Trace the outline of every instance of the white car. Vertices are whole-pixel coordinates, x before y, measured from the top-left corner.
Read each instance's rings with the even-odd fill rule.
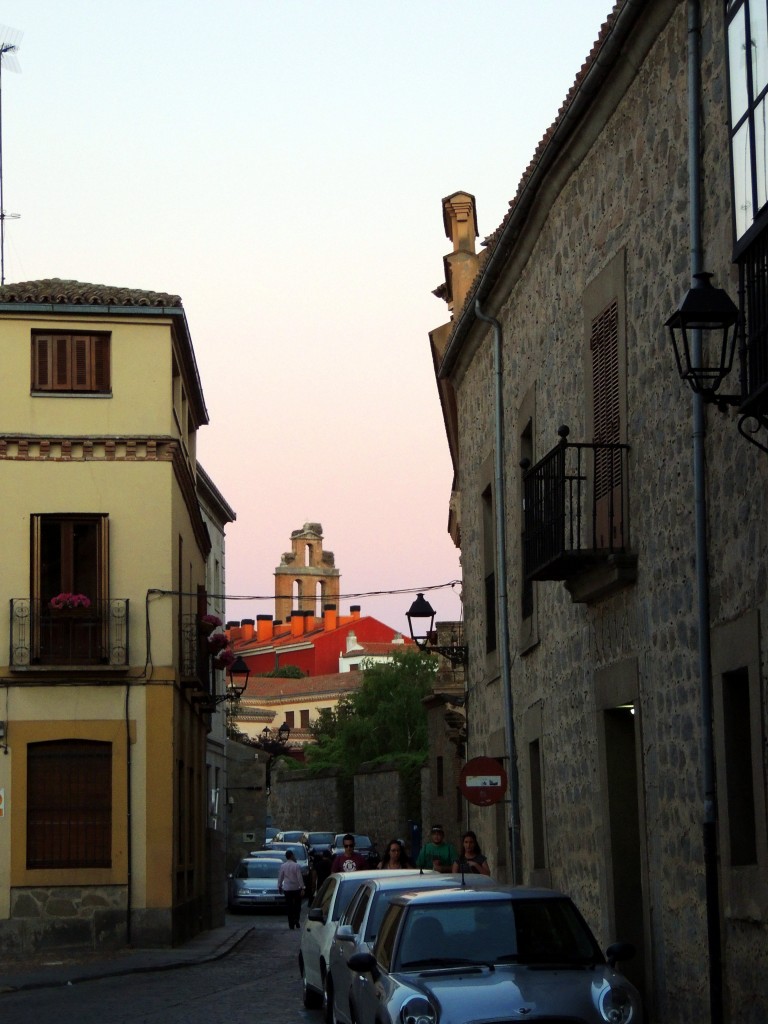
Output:
[[[329,969],[331,944],[339,920],[359,887],[370,878],[381,878],[390,874],[417,878],[421,873],[419,868],[395,871],[369,870],[333,873],[322,883],[311,904],[303,927],[299,957],[299,967],[302,979],[304,1006],[308,1008],[317,1007],[323,1003],[326,978]]]
[[[348,966],[348,958],[355,953],[370,951],[392,897],[407,892],[421,892],[426,890],[494,887],[497,883],[490,877],[480,874],[467,875],[439,873],[429,870],[414,878],[409,872],[401,871],[381,872],[360,886],[340,919],[331,944],[329,970],[326,977],[324,1001],[326,1019],[334,1024],[352,1024],[354,1020],[350,1003],[350,990],[353,976]]]

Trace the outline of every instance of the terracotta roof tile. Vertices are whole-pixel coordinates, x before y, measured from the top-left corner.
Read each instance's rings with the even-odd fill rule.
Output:
[[[179,296],[168,293],[96,284],[54,278],[41,280],[8,284],[0,287],[0,303],[24,303],[37,304],[44,303],[70,305],[181,307],[182,303]]]
[[[362,680],[362,673],[357,671],[346,672],[295,679],[291,678],[259,676],[249,678],[246,691],[241,699],[245,703],[250,701],[297,699],[304,697],[315,697],[326,694],[330,695],[354,691],[360,687]]]

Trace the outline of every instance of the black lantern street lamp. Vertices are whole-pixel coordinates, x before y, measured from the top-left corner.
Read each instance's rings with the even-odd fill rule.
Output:
[[[693,275],[694,283],[683,299],[678,309],[666,322],[672,342],[679,374],[682,379],[688,382],[694,392],[701,393],[705,401],[715,402],[723,406],[740,404],[741,396],[720,396],[716,394],[722,382],[732,369],[736,339],[736,326],[739,316],[739,310],[725,291],[711,285],[711,273],[701,272]]]
[[[225,699],[238,700],[246,690],[250,672],[248,665],[239,654],[229,669],[229,683],[225,697]]]
[[[454,665],[467,665],[468,655],[467,647],[457,642],[446,645],[437,645],[437,633],[434,627],[435,611],[430,604],[424,597],[423,593],[419,593],[406,613],[411,637],[420,651],[428,653],[436,653],[445,657]]]

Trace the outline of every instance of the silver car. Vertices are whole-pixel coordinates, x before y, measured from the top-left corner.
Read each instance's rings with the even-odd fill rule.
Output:
[[[229,908],[233,911],[249,908],[268,907],[285,907],[285,897],[278,889],[278,875],[283,859],[276,857],[271,858],[244,858],[239,861],[233,873],[229,878],[228,901]]]
[[[380,878],[389,873],[376,870],[361,870],[357,871],[333,873],[322,883],[310,905],[302,930],[299,958],[299,965],[302,981],[304,1006],[308,1008],[320,1006],[323,1002],[330,957],[331,943],[340,918],[360,886],[371,877]],[[397,875],[415,877],[419,876],[419,868],[405,871],[396,871]]]
[[[331,944],[329,972],[327,976],[324,1004],[327,1008],[326,1018],[336,1024],[353,1024],[353,1016],[350,1005],[350,994],[352,975],[347,965],[348,958],[355,953],[370,952],[385,913],[393,897],[405,892],[466,887],[483,888],[495,886],[494,880],[486,875],[472,874],[464,879],[458,874],[448,874],[427,870],[415,876],[399,870],[379,872],[377,876],[366,881],[358,890],[340,920]]]
[[[628,959],[635,951],[628,943],[616,943],[603,955],[583,918],[569,897],[551,890],[499,886],[481,890],[463,889],[413,893],[392,897],[371,952],[356,953],[347,959],[352,978],[350,1000],[355,1024],[401,1024],[410,1020],[422,1024],[463,1024],[474,1022],[523,1020],[578,1021],[582,1024],[638,1024],[643,1019],[639,993],[616,969],[616,961]]]

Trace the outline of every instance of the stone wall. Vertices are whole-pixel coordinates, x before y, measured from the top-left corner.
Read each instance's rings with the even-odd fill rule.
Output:
[[[304,769],[278,768],[272,774],[269,810],[274,825],[282,829],[299,829],[323,831],[345,831],[352,823],[344,820],[352,817],[352,802],[346,795],[343,782],[338,773],[332,772],[316,775]]]
[[[623,911],[612,893],[621,880],[621,837],[616,833],[615,775],[607,750],[610,719],[633,704],[633,732],[621,768],[637,775],[640,870],[639,967],[651,1020],[684,1024],[708,1017],[706,972],[701,965],[707,939],[702,846],[701,719],[695,567],[690,395],[677,376],[663,324],[689,286],[686,49],[686,5],[654,0],[643,7],[656,33],[645,54],[643,32],[635,33],[620,73],[635,69],[624,93],[609,81],[588,125],[583,126],[551,173],[545,199],[536,206],[512,252],[501,285],[485,305],[502,322],[506,485],[505,508],[512,692],[520,785],[524,881],[534,878],[531,743],[541,750],[546,866],[554,885],[572,894],[605,947]],[[637,581],[592,603],[576,603],[559,580],[535,582],[537,644],[524,646],[520,613],[522,520],[520,411],[532,393],[534,462],[557,445],[559,425],[569,424],[571,441],[589,441],[589,359],[586,296],[610,267],[619,265],[623,276],[626,419],[622,425],[629,447],[629,544],[637,557]],[[499,668],[485,657],[482,495],[494,442],[492,332],[479,323],[469,334],[453,377],[458,407],[465,617],[470,658],[468,756],[504,754]],[[707,422],[710,567],[713,625],[729,623],[767,606],[768,531],[764,528],[768,486],[766,457],[738,435],[735,420],[708,407]],[[735,298],[737,277],[730,260],[731,241],[723,6],[706,0],[703,10],[704,200],[704,265]],[[732,1020],[756,1021],[768,998],[768,987],[746,966],[768,953],[768,919],[757,898],[749,920],[727,907],[724,932]],[[477,812],[490,859],[503,855],[503,813]],[[753,727],[766,733],[764,682]],[[754,643],[766,651],[765,615]]]
[[[119,948],[125,944],[127,935],[126,910],[126,887],[121,886],[61,887],[12,888],[10,920],[0,922],[0,954],[12,955],[29,954],[51,950],[85,949],[92,950]]]

